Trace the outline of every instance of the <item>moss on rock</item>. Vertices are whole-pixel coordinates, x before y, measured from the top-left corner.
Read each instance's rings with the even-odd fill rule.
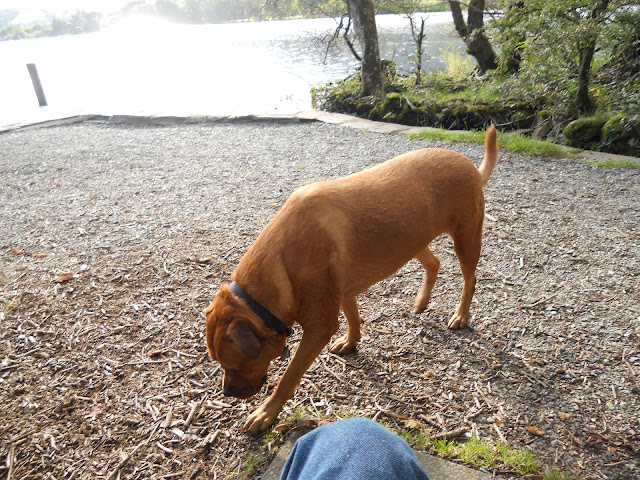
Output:
[[[563,133],[569,145],[575,147],[589,149],[593,149],[598,142],[602,139],[602,128],[606,122],[606,119],[599,117],[585,117],[573,121],[564,128]]]
[[[598,146],[598,149],[618,154],[640,156],[640,115],[628,116],[622,113],[613,117],[602,126],[602,140]]]

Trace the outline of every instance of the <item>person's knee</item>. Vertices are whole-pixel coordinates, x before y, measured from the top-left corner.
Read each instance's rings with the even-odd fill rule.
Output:
[[[325,425],[300,438],[297,442],[287,461],[281,478],[292,479],[328,479],[367,478],[371,479],[390,478],[402,478],[424,480],[428,478],[408,444],[404,440],[376,422],[366,418],[355,417]]]

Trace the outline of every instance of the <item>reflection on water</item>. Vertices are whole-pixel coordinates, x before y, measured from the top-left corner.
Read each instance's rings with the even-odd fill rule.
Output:
[[[127,20],[104,31],[93,34],[0,42],[0,57],[4,70],[0,80],[0,124],[7,124],[31,112],[61,110],[74,113],[85,112],[93,113],[240,114],[270,112],[290,112],[311,109],[309,87],[343,78],[358,67],[346,46],[327,48],[324,38],[337,28],[334,18],[212,25],[177,25],[150,18],[137,17]],[[396,15],[377,16],[382,58],[397,60],[401,72],[409,71],[414,50],[407,19]],[[443,51],[463,52],[461,42],[452,31],[450,13],[435,13],[428,16],[425,44],[424,69],[443,68]],[[26,67],[26,63],[36,63],[43,84],[49,107],[39,109]]]

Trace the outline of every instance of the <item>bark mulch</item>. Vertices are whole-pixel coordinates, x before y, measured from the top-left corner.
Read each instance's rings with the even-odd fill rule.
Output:
[[[90,122],[76,125],[16,131],[0,136],[0,478],[18,479],[131,478],[237,478],[256,463],[258,474],[289,432],[301,423],[324,421],[345,415],[369,415],[397,430],[422,426],[433,436],[454,431],[532,451],[548,465],[583,479],[640,479],[640,169],[607,169],[561,159],[546,159],[503,152],[487,189],[487,222],[470,329],[456,333],[445,328],[461,291],[461,277],[449,238],[437,239],[434,249],[443,264],[430,308],[418,316],[410,310],[424,273],[415,261],[359,298],[365,331],[358,352],[343,358],[323,351],[280,416],[279,435],[250,437],[239,430],[249,412],[265,399],[284,370],[284,363],[275,360],[267,387],[251,401],[240,401],[222,396],[220,368],[207,357],[202,313],[221,283],[226,282],[244,251],[296,186],[342,176],[409,150],[436,145],[324,124],[225,123],[171,127],[118,125]],[[459,150],[478,162],[483,154],[480,146],[437,144]],[[505,465],[494,471],[499,478],[521,478]],[[298,327],[289,343],[294,350],[302,334]]]

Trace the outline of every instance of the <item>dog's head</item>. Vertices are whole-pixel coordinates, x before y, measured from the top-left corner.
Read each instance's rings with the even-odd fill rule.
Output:
[[[223,386],[223,395],[241,398],[248,398],[258,393],[267,378],[267,373],[271,360],[281,355],[285,349],[286,337],[266,327],[261,320],[250,308],[231,293],[227,285],[222,285],[213,302],[204,312],[206,319],[206,335],[208,350],[212,359],[219,362],[224,371]]]

